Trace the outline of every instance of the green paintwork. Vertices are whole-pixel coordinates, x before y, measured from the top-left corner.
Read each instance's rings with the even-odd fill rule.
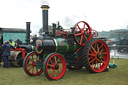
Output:
[[[43,66],[40,66],[36,65],[36,68],[39,69],[43,69]]]
[[[18,39],[20,39],[24,44],[26,41],[25,42],[26,38],[26,33],[14,33],[4,32],[3,35],[3,42],[8,41],[6,40],[13,39],[11,40],[16,41]]]
[[[55,38],[55,40],[57,44],[56,48],[56,52],[65,53],[72,53],[76,51],[79,47],[74,41],[74,45],[70,46],[68,45],[65,38]]]

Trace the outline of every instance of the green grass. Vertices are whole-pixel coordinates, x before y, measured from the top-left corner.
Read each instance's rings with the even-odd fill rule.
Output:
[[[0,85],[128,85],[128,59],[115,59],[115,63],[117,66],[117,68],[110,68],[108,72],[97,73],[95,74],[91,74],[85,69],[78,70],[74,71],[71,71],[67,70],[66,73],[62,79],[55,81],[49,81],[44,75],[44,74],[39,75],[41,76],[36,76],[32,77],[27,75],[24,71],[23,68],[17,68],[11,67],[7,69],[6,68],[2,68],[2,65],[0,68]],[[112,62],[112,58],[111,61],[109,62]]]

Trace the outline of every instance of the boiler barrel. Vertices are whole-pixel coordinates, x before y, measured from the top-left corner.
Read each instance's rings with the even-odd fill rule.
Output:
[[[64,38],[54,38],[55,43],[56,47],[55,53],[56,52],[69,53],[71,53],[75,51],[77,51],[75,50],[79,47],[78,46],[74,41],[72,45],[69,45],[69,42]]]
[[[78,43],[77,45],[74,41],[69,40],[73,43],[72,44],[68,44],[70,43],[67,39],[63,38],[49,38],[45,39],[38,39],[36,42],[36,51],[37,53],[46,52],[52,52],[67,53],[72,53],[76,51],[77,48],[78,50],[79,45],[78,47]]]

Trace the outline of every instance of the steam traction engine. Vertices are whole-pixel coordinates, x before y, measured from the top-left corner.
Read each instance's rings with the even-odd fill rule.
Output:
[[[49,32],[48,27],[48,10],[49,6],[47,5],[42,5],[43,19],[43,30],[44,34],[43,34],[42,38],[37,39],[36,44],[35,51],[33,51],[27,54],[23,62],[23,66],[25,73],[29,75],[29,76],[33,76],[40,75],[43,71],[45,75],[49,80],[55,80],[59,79],[63,77],[66,71],[66,68],[70,70],[82,69],[82,67],[86,67],[87,70],[92,73],[96,73],[105,71],[109,62],[109,50],[105,42],[100,39],[96,38],[92,38],[98,34],[95,31],[93,34],[92,30],[87,22],[83,21],[78,22],[75,26],[71,28],[71,32],[67,32],[58,24],[54,24],[53,23],[51,32]]]

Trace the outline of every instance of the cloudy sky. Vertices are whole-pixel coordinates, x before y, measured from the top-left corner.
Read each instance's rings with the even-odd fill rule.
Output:
[[[90,26],[94,29],[98,31],[102,31],[104,30],[106,31],[116,29],[126,29],[128,24],[128,0],[46,0],[48,1],[42,0],[0,0],[0,27],[9,28],[21,28],[25,29],[26,27],[26,22],[31,22],[31,27],[32,33],[33,33],[37,34],[39,30],[42,26],[42,12],[41,7],[40,9],[42,3],[48,3],[50,7],[49,12],[49,25],[58,21],[60,21],[60,23],[65,29],[69,28],[79,21],[84,21],[88,22]]]

